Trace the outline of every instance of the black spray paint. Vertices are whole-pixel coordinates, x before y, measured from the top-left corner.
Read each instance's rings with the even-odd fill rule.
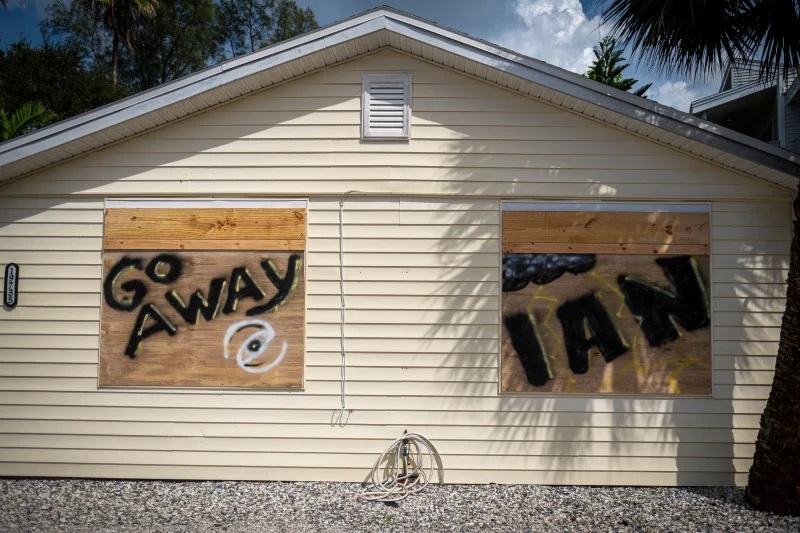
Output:
[[[647,282],[624,275],[617,277],[627,306],[638,319],[640,327],[650,345],[656,347],[680,338],[676,323],[688,331],[708,327],[710,320],[704,282],[694,259],[688,256],[655,259],[665,276],[674,287],[674,293]],[[557,316],[563,328],[565,349],[570,369],[576,374],[585,374],[589,368],[589,349],[596,347],[607,363],[629,351],[627,343],[608,312],[596,294],[590,293],[580,298],[566,302],[557,309]],[[549,283],[568,272],[575,274],[590,271],[595,265],[595,256],[588,254],[503,254],[503,291],[507,292],[521,290],[530,282],[541,285]],[[535,386],[543,386],[552,376],[546,354],[538,334],[535,319],[523,313],[517,313],[504,318],[504,324],[509,333],[512,346],[519,356],[529,382]]]
[[[575,275],[592,270],[596,263],[596,256],[592,254],[562,254],[540,253],[527,253],[521,254],[510,253],[503,254],[502,269],[503,284],[502,289],[506,293],[520,290],[527,286],[529,282],[539,285],[545,285],[557,279],[567,272]]]
[[[509,333],[512,345],[517,353],[528,380],[533,386],[543,386],[548,380],[552,379],[552,373],[534,322],[525,313],[518,313],[504,318],[504,323]]]
[[[149,262],[145,270],[148,277],[153,281],[157,283],[168,284],[177,280],[182,275],[182,262],[180,258],[174,255],[168,254],[161,254]],[[167,271],[163,270],[166,265]]]
[[[222,313],[229,314],[235,312],[241,300],[249,298],[259,302],[267,295],[244,265],[232,269],[229,283],[222,277],[211,279],[207,298],[200,289],[191,294],[186,304],[175,290],[167,291],[163,296],[188,325],[198,325],[201,314],[207,322],[215,319],[220,308],[226,284],[228,291]],[[169,254],[161,254],[153,259],[144,267],[141,258],[122,257],[110,270],[103,284],[104,297],[109,306],[116,310],[130,312],[139,306],[149,291],[143,281],[134,279],[126,281],[117,287],[117,282],[121,275],[130,270],[143,271],[154,283],[167,284],[177,282],[183,272],[183,264],[180,257]],[[261,260],[261,265],[268,279],[278,292],[267,303],[253,307],[245,312],[248,317],[276,311],[293,293],[302,272],[303,259],[301,255],[295,254],[289,258],[286,274],[282,276],[273,262],[268,259]],[[154,303],[146,303],[140,310],[124,353],[132,358],[136,357],[142,341],[153,334],[164,331],[171,336],[176,334],[178,328]],[[132,294],[118,297],[116,293],[118,289]]]
[[[566,302],[557,308],[557,315],[563,329],[565,348],[570,369],[576,374],[585,374],[589,368],[589,349],[595,345],[607,363],[610,362],[626,352],[628,347],[607,311],[595,293],[590,293],[580,298]]]
[[[131,311],[139,305],[147,294],[147,289],[143,282],[139,280],[130,280],[121,284],[120,288],[124,291],[134,293],[130,296],[124,296],[118,299],[115,293],[116,284],[117,280],[121,274],[130,269],[142,270],[142,261],[138,258],[132,258],[125,256],[118,261],[111,269],[103,284],[103,290],[104,298],[107,304],[114,309],[124,311]]]
[[[210,281],[207,299],[199,289],[190,296],[189,303],[185,304],[176,291],[170,291],[165,294],[166,299],[188,324],[196,325],[201,314],[207,321],[211,321],[216,317],[221,299],[222,293],[226,284],[226,279],[222,278],[215,278]]]
[[[246,316],[253,316],[272,311],[282,305],[293,291],[302,270],[302,259],[298,254],[293,254],[289,259],[286,272],[285,277],[281,277],[272,261],[268,259],[261,261],[261,265],[265,273],[270,281],[279,292],[264,305],[253,307],[246,312]]]
[[[155,305],[148,303],[143,305],[137,317],[135,325],[130,335],[128,345],[126,346],[125,353],[129,358],[135,358],[137,354],[142,341],[148,337],[158,332],[165,331],[171,336],[176,335],[177,327],[170,322]],[[148,319],[154,322],[151,326],[147,326]]]
[[[260,301],[265,297],[265,293],[252,277],[246,267],[237,267],[232,270],[227,298],[223,311],[224,314],[230,314],[236,311],[239,300],[246,298],[252,298],[256,301]]]
[[[675,321],[688,331],[694,330],[708,326],[710,322],[707,302],[703,281],[694,259],[688,256],[655,259],[656,263],[660,266],[666,277],[675,288],[674,294],[656,286],[624,275],[618,276],[618,283],[625,296],[626,305],[639,319],[641,328],[649,344],[654,347],[679,339],[680,335],[675,326]]]

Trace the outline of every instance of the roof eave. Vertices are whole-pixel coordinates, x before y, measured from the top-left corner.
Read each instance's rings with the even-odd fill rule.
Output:
[[[694,101],[690,105],[690,114],[696,114],[706,112],[720,106],[761,91],[772,88],[777,86],[777,83],[766,83],[757,81],[740,87],[719,93],[716,93]]]
[[[765,165],[800,179],[800,156],[683,112],[608,86],[529,57],[471,38],[472,43],[466,43],[463,38],[443,35],[444,31],[438,26],[423,28],[389,20],[386,27],[391,31],[399,32],[402,26],[405,36],[437,41],[436,46],[530,81],[608,109],[631,119],[657,127],[718,149],[729,151],[740,156],[744,155],[758,164]],[[642,110],[648,111],[650,115],[646,117]],[[451,42],[457,43],[454,48]],[[501,62],[494,58],[502,58]]]
[[[50,149],[57,152],[69,142],[85,139],[94,134],[102,135],[105,128],[122,125],[187,99],[209,93],[241,80],[346,43],[388,30],[389,45],[403,49],[402,38],[422,43],[534,85],[603,109],[613,114],[612,125],[624,120],[642,124],[631,131],[650,127],[680,136],[682,145],[703,145],[725,153],[716,153],[715,158],[743,158],[749,161],[736,169],[763,169],[760,177],[782,186],[789,186],[785,180],[800,178],[800,156],[759,141],[674,109],[601,84],[543,62],[383,6],[319,30],[230,61],[46,128],[0,145],[0,169],[6,166],[17,177],[57,163],[60,158],[38,167],[25,159]],[[784,178],[772,179],[767,167],[783,174]]]

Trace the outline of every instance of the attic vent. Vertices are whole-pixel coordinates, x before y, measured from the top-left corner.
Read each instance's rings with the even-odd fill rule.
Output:
[[[411,74],[366,74],[363,79],[362,112],[362,139],[407,139],[409,135],[409,126],[411,110]]]

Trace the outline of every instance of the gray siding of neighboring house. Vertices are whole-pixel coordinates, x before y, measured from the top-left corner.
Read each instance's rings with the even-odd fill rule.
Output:
[[[792,151],[800,152],[800,106],[796,105],[787,105],[785,113],[785,126],[786,132],[785,134],[786,144],[785,148]]]
[[[734,89],[757,81],[759,80],[759,75],[760,63],[749,61],[738,61],[732,66],[731,77],[731,85],[730,89]]]

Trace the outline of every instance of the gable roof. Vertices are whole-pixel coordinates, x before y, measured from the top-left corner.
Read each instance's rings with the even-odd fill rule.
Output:
[[[640,98],[554,66],[388,7],[380,7],[298,37],[237,58],[0,144],[0,181],[17,178],[243,96],[379,49],[388,47],[560,107],[653,140],[697,157],[788,188],[793,188],[800,177],[800,156],[650,100]]]

